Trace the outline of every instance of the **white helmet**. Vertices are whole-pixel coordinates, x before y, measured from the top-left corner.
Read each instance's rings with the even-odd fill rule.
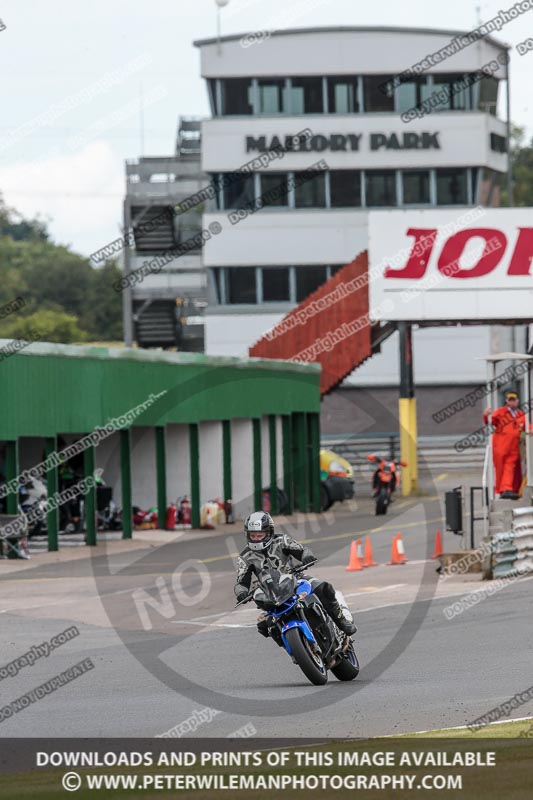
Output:
[[[274,534],[274,524],[272,518],[268,513],[261,511],[257,511],[248,516],[245,522],[244,526],[248,547],[254,551],[261,551],[267,549],[271,544]]]

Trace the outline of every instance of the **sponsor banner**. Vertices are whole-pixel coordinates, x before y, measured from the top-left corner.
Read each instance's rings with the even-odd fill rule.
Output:
[[[373,278],[369,283],[371,307],[382,311],[381,320],[441,321],[456,320],[495,320],[500,319],[533,320],[533,208],[483,209],[483,216],[463,208],[459,220],[457,208],[398,211],[373,211],[369,213],[369,265]]]

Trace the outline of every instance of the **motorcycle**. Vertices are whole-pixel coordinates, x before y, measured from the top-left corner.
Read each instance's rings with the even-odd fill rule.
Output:
[[[387,513],[387,509],[392,500],[392,496],[399,484],[399,474],[398,467],[395,461],[383,459],[375,454],[367,454],[368,461],[379,463],[373,475],[373,483],[375,503],[375,515],[383,515]],[[407,467],[407,462],[399,461],[398,466]]]
[[[20,484],[19,489],[19,503],[22,511],[28,519],[28,538],[35,536],[46,535],[47,531],[47,505],[48,493],[46,485],[36,477],[30,480]]]
[[[355,679],[359,672],[359,664],[354,648],[352,639],[342,632],[333,621],[314,592],[311,583],[303,577],[298,577],[299,572],[309,568],[307,564],[284,573],[272,568],[262,570],[248,597],[237,603],[237,607],[254,599],[274,621],[270,629],[272,638],[281,643],[294,663],[298,665],[310,682],[316,685],[325,685],[328,680],[328,669],[338,680],[347,681]]]

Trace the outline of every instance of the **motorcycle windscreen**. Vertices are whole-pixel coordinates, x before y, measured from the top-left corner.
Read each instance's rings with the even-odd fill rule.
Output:
[[[259,576],[259,582],[266,596],[269,600],[277,605],[281,605],[288,600],[294,595],[296,587],[296,582],[293,576],[281,573],[277,570],[264,570]]]

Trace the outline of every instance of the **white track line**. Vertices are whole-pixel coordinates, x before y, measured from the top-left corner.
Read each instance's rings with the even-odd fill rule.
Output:
[[[365,591],[356,592],[348,594],[343,593],[345,598],[349,598],[359,596],[367,596],[372,595],[376,593],[381,592],[392,589],[403,587],[408,584],[401,584],[389,585],[387,586]]]

